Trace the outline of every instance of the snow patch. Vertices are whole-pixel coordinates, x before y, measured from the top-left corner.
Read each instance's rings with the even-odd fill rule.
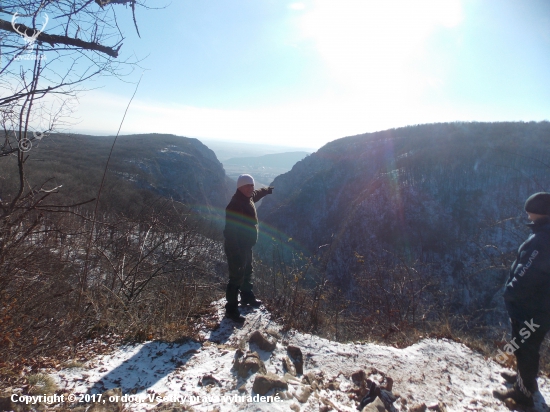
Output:
[[[269,312],[263,308],[242,310],[247,320],[242,327],[224,318],[223,299],[214,303],[220,324],[216,330],[202,329],[200,342],[170,343],[152,341],[134,345],[124,345],[107,355],[98,356],[88,362],[84,368],[66,369],[52,373],[61,389],[66,393],[79,394],[98,394],[120,386],[123,395],[134,396],[126,405],[130,410],[143,411],[166,407],[171,403],[190,406],[196,411],[238,411],[281,411],[298,410],[311,411],[328,410],[355,411],[358,404],[351,375],[359,369],[364,370],[370,378],[381,383],[385,376],[393,378],[393,393],[401,397],[394,404],[397,410],[404,411],[416,404],[434,405],[442,401],[449,411],[507,411],[506,406],[492,396],[492,389],[504,389],[504,382],[498,374],[505,369],[497,363],[474,352],[462,344],[446,340],[426,339],[412,346],[402,349],[367,343],[340,343],[296,331],[282,332],[280,326],[271,320]],[[288,344],[299,347],[303,353],[304,375],[293,378],[287,375],[288,390],[276,392],[272,390],[266,394],[272,402],[262,401],[252,389],[256,373],[242,379],[232,367],[237,349],[256,351],[268,372],[284,377],[283,360],[287,355]],[[248,337],[256,330],[279,338],[273,352],[262,351],[254,343],[248,343]],[[539,378],[540,393],[536,394],[534,411],[549,411],[543,398],[550,396],[549,379]],[[325,384],[316,386],[305,376],[309,374],[321,378]]]

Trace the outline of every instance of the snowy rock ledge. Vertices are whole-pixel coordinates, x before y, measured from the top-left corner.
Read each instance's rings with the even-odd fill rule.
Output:
[[[70,394],[83,401],[71,403],[79,410],[118,410],[122,405],[131,411],[332,411],[355,411],[372,380],[398,399],[392,405],[398,411],[507,411],[506,406],[492,396],[492,390],[505,387],[499,373],[504,369],[497,363],[473,352],[464,345],[446,340],[427,339],[402,350],[373,344],[339,343],[294,331],[282,334],[281,327],[270,320],[270,314],[263,308],[245,310],[246,322],[241,327],[223,317],[223,300],[213,303],[217,307],[220,326],[215,330],[202,329],[200,342],[189,342],[180,344],[151,341],[136,345],[122,346],[112,353],[94,358],[83,367],[48,372],[53,376],[66,399]],[[544,398],[550,399],[550,386],[547,378],[539,378],[540,393],[536,394],[534,411],[548,411]],[[366,405],[365,411],[385,410],[378,397],[376,402]],[[108,394],[121,393],[121,399],[114,399],[109,403]],[[97,403],[97,396],[115,388],[120,388],[120,392],[110,391]],[[84,403],[95,394],[96,404]]]

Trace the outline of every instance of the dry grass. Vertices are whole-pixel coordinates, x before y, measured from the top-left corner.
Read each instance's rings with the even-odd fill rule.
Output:
[[[78,362],[80,361],[72,359],[63,363],[63,368],[68,369],[80,369],[85,368],[85,364],[82,362]]]
[[[410,283],[401,281],[397,289],[391,279],[403,279],[404,268],[399,274],[399,266],[393,269],[394,273],[381,271],[373,278],[363,277],[357,289],[367,291],[369,294],[357,295],[343,294],[337,285],[328,281],[318,274],[314,282],[308,282],[304,273],[304,268],[309,268],[307,262],[298,267],[288,268],[286,272],[280,268],[276,271],[277,265],[268,265],[258,262],[255,272],[259,274],[256,280],[262,297],[275,319],[284,324],[284,329],[288,330],[292,328],[342,342],[351,341],[373,342],[401,348],[414,344],[425,338],[447,339],[464,344],[474,351],[488,358],[496,359],[498,352],[506,343],[507,330],[484,323],[481,317],[475,318],[473,314],[454,314],[445,304],[446,300],[437,300],[427,293],[415,302],[416,307],[403,308],[402,304],[407,302],[409,290],[418,290],[423,286],[426,291],[430,290],[430,285],[416,284],[414,288]],[[550,376],[550,346],[547,339],[541,347],[540,374]],[[515,369],[515,357],[511,356],[503,366]],[[376,289],[377,285],[384,288],[385,296]],[[421,277],[424,281],[433,282],[429,277]],[[397,292],[393,295],[389,294],[392,290]],[[386,302],[396,302],[385,306]],[[414,312],[414,318],[410,315]]]
[[[43,373],[39,373],[35,374],[28,375],[27,379],[29,384],[28,393],[31,395],[51,395],[57,391],[57,385],[52,377]]]
[[[35,371],[46,365],[40,359],[71,359],[80,341],[113,334],[135,341],[154,339],[173,340],[196,337],[197,327],[201,320],[210,316],[210,303],[221,295],[222,287],[220,281],[224,278],[221,245],[203,235],[187,221],[188,213],[166,201],[157,202],[134,217],[102,216],[102,221],[96,224],[90,249],[86,250],[90,232],[90,219],[77,210],[48,219],[33,212],[17,218],[15,227],[5,220],[0,223],[0,233],[5,241],[0,246],[0,297],[3,303],[0,309],[0,365],[7,365],[0,372],[2,387],[21,383],[20,372],[30,369]]]

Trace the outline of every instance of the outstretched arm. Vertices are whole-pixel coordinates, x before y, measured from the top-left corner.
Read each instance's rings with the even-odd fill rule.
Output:
[[[257,202],[264,197],[269,194],[272,194],[274,187],[270,186],[266,188],[262,188],[254,191],[252,195],[252,198],[255,204]]]

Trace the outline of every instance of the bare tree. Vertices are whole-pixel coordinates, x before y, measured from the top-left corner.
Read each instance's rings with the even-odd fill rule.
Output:
[[[100,75],[122,76],[128,74],[134,69],[137,62],[118,58],[124,36],[117,23],[117,7],[130,6],[136,27],[135,10],[137,6],[145,7],[144,1],[132,0],[5,0],[0,5],[0,16],[8,19],[0,19],[0,124],[4,135],[0,142],[0,160],[15,157],[16,161],[4,160],[2,167],[17,167],[17,182],[11,182],[11,193],[2,193],[0,197],[0,233],[14,227],[13,215],[32,210],[39,210],[43,207],[45,198],[58,189],[46,183],[39,188],[28,187],[25,166],[32,143],[41,139],[48,133],[62,127],[71,112],[71,107],[78,92],[84,90],[87,80]],[[8,237],[2,236],[0,240],[0,260]],[[48,204],[49,210],[57,207]]]
[[[0,156],[28,151],[33,141],[41,139],[45,132],[52,131],[70,111],[70,98],[75,97],[77,92],[84,89],[86,81],[99,75],[122,76],[131,72],[137,62],[118,58],[125,37],[117,22],[117,8],[123,5],[130,6],[135,20],[135,6],[146,6],[136,0],[99,1],[83,0],[5,0],[0,6],[0,16],[8,19],[0,19],[0,42],[1,46],[0,79],[0,118],[4,131],[4,138],[0,150]]]
[[[73,305],[71,279],[78,270],[79,262],[75,258],[79,246],[73,249],[69,258],[63,258],[64,239],[73,239],[85,229],[86,216],[80,215],[79,223],[69,227],[67,221],[60,223],[59,216],[67,213],[78,214],[77,205],[59,205],[53,198],[59,187],[46,178],[36,186],[29,184],[27,164],[31,147],[48,133],[60,129],[70,117],[77,93],[84,91],[88,80],[103,75],[120,77],[130,74],[138,63],[134,58],[124,58],[121,53],[124,35],[117,22],[117,11],[132,13],[136,31],[137,27],[135,15],[137,6],[145,7],[145,0],[3,0],[0,4],[0,126],[3,134],[0,138],[0,178],[5,179],[0,194],[0,316],[4,319],[20,319],[33,313],[33,305],[44,309],[46,301],[55,306],[44,319],[62,319],[54,311],[70,312],[55,299],[43,300],[62,292],[68,305]],[[25,331],[19,331],[10,323],[4,322],[0,328],[0,340],[8,345],[15,345]],[[32,330],[40,329],[39,315],[34,315],[27,323]],[[20,293],[22,287],[27,289],[24,295]],[[15,172],[8,175],[7,168]]]

